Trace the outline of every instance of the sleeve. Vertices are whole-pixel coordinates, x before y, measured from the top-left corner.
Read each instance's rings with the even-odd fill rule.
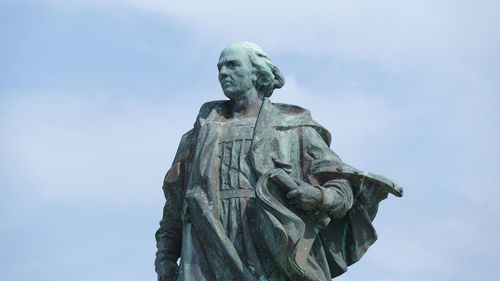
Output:
[[[327,182],[322,186],[317,187],[322,190],[323,196],[323,200],[322,205],[320,209],[334,219],[339,219],[345,216],[353,204],[353,193],[349,181],[345,179],[335,179]]]
[[[189,153],[193,131],[190,131],[182,137],[181,142],[172,166],[166,174],[163,185],[163,190],[166,201],[163,210],[163,216],[160,222],[160,226],[155,235],[157,246],[155,265],[158,272],[158,268],[164,261],[171,261],[176,262],[181,255],[182,239],[182,223],[181,214],[183,205],[186,168],[186,159]]]
[[[345,216],[353,204],[353,194],[350,182],[346,178],[333,177],[328,171],[335,169],[341,169],[343,164],[341,160],[329,147],[314,127],[303,127],[301,136],[303,172],[309,182],[317,187],[322,191],[323,197],[321,205],[317,208],[334,219],[339,219]]]

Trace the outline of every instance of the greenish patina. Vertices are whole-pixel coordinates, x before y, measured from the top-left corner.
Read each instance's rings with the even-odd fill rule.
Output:
[[[376,238],[376,233],[371,223],[376,214],[379,202],[387,197],[388,193],[402,197],[402,189],[388,178],[358,170],[346,164],[329,148],[331,136],[329,132],[311,118],[309,111],[294,105],[271,103],[268,99],[276,88],[281,88],[286,80],[259,46],[248,42],[239,42],[229,46],[222,51],[218,64],[220,82],[224,93],[229,100],[208,102],[202,106],[193,128],[183,136],[173,163],[165,178],[163,189],[166,199],[163,215],[156,237],[158,249],[155,264],[159,280],[199,281],[206,280],[287,280],[326,281],[345,272],[348,266],[359,260]]]

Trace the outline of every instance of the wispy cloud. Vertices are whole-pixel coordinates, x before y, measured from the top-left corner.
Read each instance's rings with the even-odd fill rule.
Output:
[[[52,199],[75,200],[94,197],[100,200],[149,200],[159,194],[163,175],[170,165],[182,132],[191,128],[195,118],[183,110],[189,105],[164,100],[154,104],[133,98],[117,98],[104,95],[55,94],[51,93],[30,95],[16,93],[12,99],[3,101],[1,127],[4,137],[1,142],[3,162],[13,164],[11,172],[17,177],[23,177],[34,184],[40,194]]]
[[[55,6],[68,7],[104,6],[108,8],[118,5],[130,5],[137,8],[165,15],[191,27],[191,31],[206,39],[216,38],[225,44],[237,40],[247,40],[259,42],[269,51],[302,52],[309,54],[320,54],[376,60],[395,66],[403,62],[422,63],[431,64],[437,61],[448,62],[460,56],[479,56],[483,53],[496,52],[500,43],[500,37],[496,31],[500,24],[495,12],[500,6],[497,1],[486,0],[476,1],[427,0],[423,1],[402,1],[388,0],[369,2],[359,0],[351,1],[274,1],[256,0],[249,4],[231,0],[205,1],[120,0],[90,1],[75,0],[71,1],[51,0],[38,0]]]
[[[499,7],[498,2],[485,0],[480,3],[468,1],[401,1],[387,0],[374,2],[358,1],[291,1],[252,1],[251,5],[230,1],[178,1],[174,2],[154,0],[141,1],[125,0],[132,5],[175,18],[192,28],[197,33],[204,34],[207,38],[214,37],[227,42],[238,40],[255,40],[271,51],[302,52],[377,60],[390,65],[399,65],[399,63],[432,63],[437,61],[447,61],[461,55],[469,56],[496,50],[500,39],[495,31],[500,24],[493,11]]]

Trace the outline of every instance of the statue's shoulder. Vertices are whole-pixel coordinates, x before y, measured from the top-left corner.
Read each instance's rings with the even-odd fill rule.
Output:
[[[218,100],[206,102],[200,107],[198,115],[194,124],[193,128],[188,131],[184,133],[181,139],[177,154],[183,157],[187,157],[195,144],[198,136],[199,131],[201,127],[201,120],[206,120],[212,111],[216,110],[226,103],[224,100]]]
[[[311,114],[309,110],[306,109],[296,105],[281,103],[273,103],[274,108],[276,108],[280,113],[291,117],[296,116],[308,117],[310,118]]]
[[[280,103],[273,103],[273,111],[280,117],[275,119],[279,123],[284,123],[281,125],[288,125],[293,127],[304,126],[320,126],[312,119],[310,111],[306,109],[296,105]]]
[[[288,127],[291,128],[304,127],[308,127],[312,128],[318,132],[318,133],[329,146],[331,142],[331,135],[329,131],[321,125],[312,119],[311,112],[308,110],[299,106],[295,105],[279,103],[273,103],[273,107],[280,113],[281,117],[278,122],[282,123],[282,128]]]
[[[201,127],[201,125],[205,120],[209,120],[214,118],[214,116],[219,115],[224,115],[224,112],[227,112],[228,102],[227,100],[218,100],[214,101],[210,101],[203,104],[200,108],[198,115],[194,124],[194,129],[196,133]]]
[[[205,103],[201,106],[199,111],[198,118],[202,118],[205,119],[214,109],[219,107],[226,103],[228,101],[224,100],[216,100],[214,101],[210,101]]]

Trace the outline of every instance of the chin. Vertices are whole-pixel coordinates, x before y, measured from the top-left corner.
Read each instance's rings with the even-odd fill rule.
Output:
[[[231,91],[227,90],[224,90],[223,88],[223,92],[226,97],[232,100],[237,96],[237,94]]]

